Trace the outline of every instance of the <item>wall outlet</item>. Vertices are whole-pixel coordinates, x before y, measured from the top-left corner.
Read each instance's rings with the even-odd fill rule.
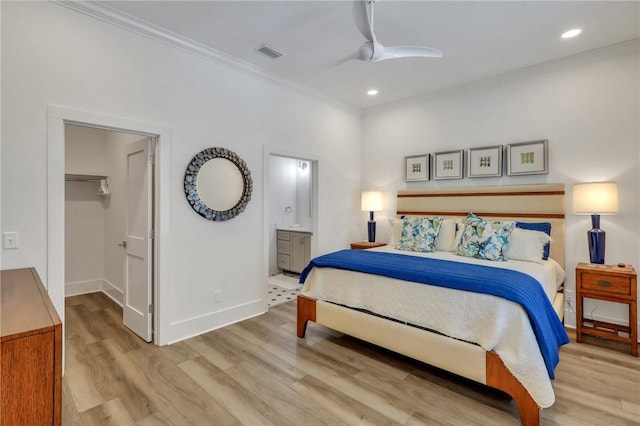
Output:
[[[213,293],[213,301],[214,303],[218,303],[221,302],[221,290],[215,290]]]
[[[574,303],[574,293],[565,291],[565,305],[567,309],[571,312],[575,312]]]
[[[18,232],[4,232],[3,235],[3,248],[6,249],[17,249],[19,245],[19,242],[18,238],[19,238]]]

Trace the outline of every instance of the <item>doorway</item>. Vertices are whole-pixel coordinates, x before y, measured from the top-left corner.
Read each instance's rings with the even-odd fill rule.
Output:
[[[105,128],[98,128],[88,124],[64,123],[65,145],[65,277],[64,281],[65,297],[94,292],[102,292],[123,308],[123,324],[147,342],[153,341],[154,235],[154,155],[157,137]]]
[[[295,299],[301,288],[298,282],[300,273],[315,252],[315,240],[314,235],[317,224],[317,161],[306,157],[271,153],[268,157],[268,180],[266,185],[268,202],[267,222],[268,260],[267,299],[268,308]]]

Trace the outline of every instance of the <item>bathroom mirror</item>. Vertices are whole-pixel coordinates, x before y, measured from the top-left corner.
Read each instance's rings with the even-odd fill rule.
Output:
[[[215,147],[205,149],[193,157],[185,172],[184,185],[186,197],[192,208],[201,216],[211,221],[223,221],[231,219],[243,211],[251,198],[252,188],[252,180],[250,172],[245,162],[236,153],[225,148]]]

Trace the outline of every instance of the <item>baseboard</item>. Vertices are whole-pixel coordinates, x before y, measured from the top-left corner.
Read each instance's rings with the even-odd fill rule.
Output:
[[[164,333],[167,338],[163,339],[167,344],[171,344],[211,331],[257,316],[265,313],[265,301],[260,299],[241,305],[232,307],[225,310],[215,312],[172,323],[169,325],[168,330]]]
[[[123,306],[123,292],[107,280],[99,279],[92,280],[70,283],[65,283],[65,297],[68,297],[98,292],[102,292],[120,306]]]
[[[93,279],[95,280],[79,281],[80,282],[65,283],[65,297],[67,297],[85,294],[102,291],[103,285],[103,279]]]
[[[113,300],[117,304],[122,307],[123,305],[124,296],[123,291],[107,280],[103,280],[102,292]]]

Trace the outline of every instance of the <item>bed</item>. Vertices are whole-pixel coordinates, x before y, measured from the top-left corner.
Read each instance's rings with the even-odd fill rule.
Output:
[[[348,270],[319,263],[308,268],[305,283],[297,304],[297,336],[304,338],[307,324],[311,321],[500,390],[510,395],[516,403],[523,425],[539,425],[540,410],[553,404],[555,399],[551,382],[557,358],[557,344],[555,351],[537,344],[541,326],[529,322],[529,312],[520,305],[489,294],[478,294],[464,289],[420,285],[393,272],[386,277],[353,268]],[[508,280],[512,273],[503,270],[522,269],[543,285],[540,291],[548,301],[542,303],[556,316],[548,320],[561,325],[564,306],[564,297],[561,285],[564,279],[564,186],[559,184],[410,190],[397,192],[397,216],[443,217],[463,224],[470,212],[488,221],[516,221],[520,223],[551,223],[551,241],[548,261],[535,263],[512,260],[497,262],[466,258],[453,253],[401,253],[389,245],[364,254],[351,253],[352,257],[373,259],[372,263],[389,256],[411,256],[406,262],[419,262],[416,257],[429,257],[425,262],[462,261],[455,269],[474,268],[465,264],[489,264],[500,269]],[[484,312],[469,312],[484,303],[489,303]],[[409,263],[406,268],[413,271],[418,263]],[[483,324],[483,327],[464,326],[466,320],[470,324]],[[490,325],[493,318],[502,318],[502,322]],[[475,321],[472,315],[485,315]]]

